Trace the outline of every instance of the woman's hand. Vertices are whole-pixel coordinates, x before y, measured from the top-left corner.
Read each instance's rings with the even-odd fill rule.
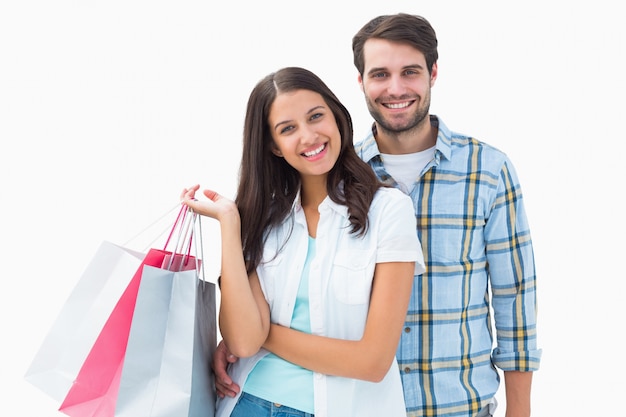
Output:
[[[181,203],[186,205],[195,212],[202,215],[213,218],[221,222],[223,220],[231,216],[236,215],[237,220],[239,216],[235,202],[231,200],[218,194],[218,193],[212,190],[204,189],[203,194],[209,199],[201,201],[196,199],[195,195],[201,186],[195,185],[189,188],[184,188],[180,196]]]

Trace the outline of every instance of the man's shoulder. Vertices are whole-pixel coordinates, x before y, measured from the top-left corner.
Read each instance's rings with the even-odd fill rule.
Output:
[[[371,158],[378,153],[378,149],[376,141],[374,135],[370,132],[367,136],[359,140],[355,141],[353,145],[355,150],[357,154],[362,160],[367,161],[371,159]]]
[[[439,120],[439,134],[437,146],[438,150],[443,154],[448,162],[459,169],[468,166],[468,160],[473,159],[480,161],[481,169],[496,172],[500,170],[504,164],[512,164],[506,153],[497,147],[485,141],[474,136],[449,129]]]
[[[495,146],[478,138],[474,136],[459,133],[455,132],[451,132],[450,137],[449,135],[450,142],[453,147],[472,147],[482,150],[480,151],[496,154],[500,154],[504,155],[504,152]]]
[[[504,157],[505,153],[498,148],[487,142],[474,136],[449,129],[439,120],[439,133],[438,142],[442,141],[446,143],[453,151],[461,149],[466,151],[470,149],[476,150],[491,157],[495,157],[499,156]]]
[[[450,165],[446,165],[448,169],[459,170],[464,170],[469,168],[479,166],[481,171],[494,173],[494,175],[499,172],[505,164],[510,164],[508,157],[504,152],[488,143],[471,136],[462,134],[452,133],[450,140],[449,156],[446,159]]]

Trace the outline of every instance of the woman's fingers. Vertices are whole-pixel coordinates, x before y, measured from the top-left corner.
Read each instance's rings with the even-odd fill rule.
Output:
[[[195,192],[199,189],[199,185],[198,184],[188,188],[184,188],[180,196],[180,200],[184,202],[186,200],[193,200],[195,196]]]
[[[209,199],[213,201],[217,201],[216,200],[219,195],[217,192],[210,190],[206,189],[208,190],[204,190],[204,195]]]

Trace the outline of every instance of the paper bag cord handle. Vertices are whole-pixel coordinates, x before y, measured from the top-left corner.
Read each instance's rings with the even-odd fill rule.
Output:
[[[196,264],[196,270],[198,270],[198,264],[199,262],[201,271],[197,271],[201,274],[201,279],[204,285],[206,282],[204,266],[205,263],[203,257],[204,252],[203,247],[202,230],[201,226],[201,222],[202,216],[198,214],[198,234],[199,238],[195,240],[195,244],[196,258],[195,256]],[[199,240],[200,248],[198,252],[198,242]],[[198,261],[202,258],[202,262]]]
[[[183,253],[183,249],[185,244],[189,241],[189,250],[190,248],[190,241],[193,236],[193,231],[194,225],[196,218],[196,214],[192,212],[189,208],[185,206],[184,208],[184,212],[180,221],[177,219],[174,228],[178,227],[179,231],[176,243],[172,251],[178,253]],[[191,212],[191,219],[187,221],[187,215]],[[165,248],[166,249],[169,242],[169,238]],[[189,232],[191,227],[191,233]]]
[[[174,230],[178,225],[179,232],[175,246],[172,250],[172,255],[168,264],[167,269],[171,269],[175,254],[184,254],[181,265],[187,265],[190,257],[195,225],[196,220],[199,216],[186,206],[183,206],[184,212],[181,219],[180,213],[175,223]],[[191,219],[187,219],[187,215],[191,215]],[[186,250],[184,249],[186,245]]]
[[[175,254],[182,254],[184,245],[186,249],[181,262],[181,268],[188,265],[191,258],[192,244],[194,245],[195,255],[194,259],[196,265],[195,269],[199,275],[204,285],[206,282],[206,278],[204,264],[201,260],[204,253],[201,222],[202,216],[194,212],[191,208],[184,206],[177,218],[174,226],[168,238],[168,243],[174,232],[177,227],[179,228],[178,238],[175,247],[172,251],[172,255],[166,269],[171,270]],[[192,217],[189,220],[187,217],[188,215]],[[198,238],[194,239],[196,233]]]
[[[183,205],[181,205],[181,207],[174,223],[167,238],[163,248],[165,250],[168,246],[171,239],[175,231],[178,224],[183,221],[187,211],[187,206]]]
[[[174,210],[180,207],[180,203],[178,203],[169,209],[163,214],[141,230],[136,234],[124,242],[123,246],[129,246],[131,242],[132,242],[157,224],[161,222],[165,217],[170,215]],[[154,245],[154,243],[170,229],[169,225],[160,232],[144,247],[144,252],[150,247]]]
[[[192,243],[194,244],[195,258],[194,256],[195,264],[195,269],[201,276],[202,282],[206,281],[204,270],[204,262],[201,262],[204,253],[203,244],[201,222],[202,216],[196,213],[190,208],[187,211],[191,213],[192,219],[187,224],[187,230],[185,231],[185,235],[189,231],[189,227],[192,227],[188,241],[186,253],[183,256],[181,267],[187,266],[191,257]],[[173,257],[172,255],[167,269],[170,269],[173,261]],[[198,239],[193,239],[195,233],[198,235]],[[200,247],[198,250],[198,243],[199,242]],[[196,222],[197,224],[197,230],[196,230]]]
[[[167,216],[169,216],[177,207],[179,210],[173,225],[164,228],[144,249],[144,251],[153,246],[159,236],[162,236],[169,228],[169,233],[162,250],[167,250],[177,229],[180,229],[176,247],[171,250],[172,254],[170,262],[170,267],[175,253],[182,254],[184,249],[186,254],[183,259],[182,265],[187,265],[190,258],[193,244],[196,252],[195,261],[196,259],[196,270],[202,274],[202,279],[205,280],[204,269],[204,263],[200,261],[200,266],[198,269],[198,264],[203,254],[203,246],[201,224],[201,216],[184,204],[177,203],[165,213],[134,236],[127,240],[124,246],[128,246],[129,243],[144,233]],[[198,231],[194,231],[194,225],[197,220]],[[194,232],[199,233],[199,237],[194,239]],[[188,239],[186,235],[189,231],[191,225],[191,233]],[[191,221],[188,220],[187,215],[192,215]],[[182,244],[180,243],[182,234],[186,236],[182,239]],[[200,248],[198,252],[198,240],[200,245]],[[182,231],[187,224],[185,232]]]

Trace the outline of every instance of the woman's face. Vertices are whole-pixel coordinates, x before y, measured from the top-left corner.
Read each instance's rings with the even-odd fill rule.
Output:
[[[268,120],[275,146],[273,152],[278,156],[282,157],[303,176],[326,176],[338,159],[341,148],[341,136],[334,115],[320,94],[309,90],[302,89],[278,94],[271,107]]]

